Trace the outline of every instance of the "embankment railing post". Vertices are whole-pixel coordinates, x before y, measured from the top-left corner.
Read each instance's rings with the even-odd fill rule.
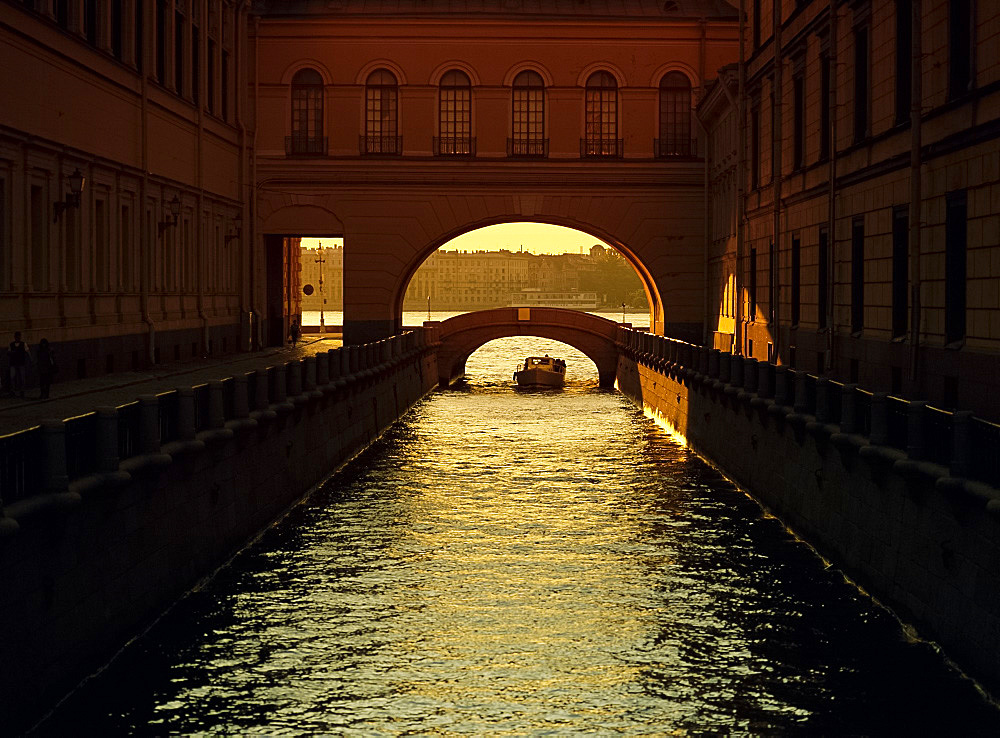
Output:
[[[42,446],[44,458],[43,468],[44,472],[43,482],[45,491],[52,493],[65,491],[68,487],[66,440],[66,434],[64,422],[60,420],[47,419],[42,421],[41,425],[43,440]]]
[[[118,452],[118,412],[115,407],[107,406],[96,407],[97,427],[96,449],[97,453],[97,469],[101,472],[113,472],[118,470],[119,461]]]
[[[870,442],[875,445],[885,445],[888,440],[888,416],[887,393],[883,392],[874,392],[871,398],[871,425]]]
[[[140,410],[140,447],[143,453],[158,453],[160,449],[159,418],[159,405],[158,398],[151,394],[139,395],[138,399]]]
[[[971,424],[973,415],[972,411],[954,411],[952,421],[952,442],[950,471],[953,476],[960,477],[967,477],[971,470]]]

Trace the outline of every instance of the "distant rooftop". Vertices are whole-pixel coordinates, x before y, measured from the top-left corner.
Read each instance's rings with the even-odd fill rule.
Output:
[[[254,12],[268,16],[322,16],[331,17],[369,16],[445,18],[449,16],[493,17],[554,18],[645,18],[694,20],[703,18],[707,20],[737,20],[738,10],[726,0],[253,0]]]

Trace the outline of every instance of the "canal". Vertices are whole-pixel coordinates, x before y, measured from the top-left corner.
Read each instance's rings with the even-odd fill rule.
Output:
[[[725,479],[617,393],[597,389],[594,367],[573,350],[538,338],[494,341],[470,359],[466,386],[433,394],[384,437],[124,651],[106,670],[79,688],[37,731],[40,735],[99,734],[438,735],[565,735],[764,734],[860,735],[998,734],[1000,714],[928,644],[907,637],[900,625]],[[543,351],[569,359],[569,383],[562,392],[515,391],[509,380],[519,358]]]

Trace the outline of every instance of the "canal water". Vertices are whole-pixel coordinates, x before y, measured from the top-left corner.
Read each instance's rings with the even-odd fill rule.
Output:
[[[191,734],[489,736],[592,735],[997,735],[1000,714],[929,645],[908,638],[900,626],[740,491],[615,392],[597,389],[595,367],[572,349],[537,338],[496,340],[469,359],[466,385],[434,394],[197,592],[192,593],[37,729],[40,735]],[[570,382],[563,391],[517,391],[509,380],[518,360],[532,352],[566,357]]]

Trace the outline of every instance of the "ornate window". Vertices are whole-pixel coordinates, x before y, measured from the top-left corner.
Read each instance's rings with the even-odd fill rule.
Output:
[[[687,76],[681,72],[674,71],[666,74],[661,80],[659,88],[659,110],[660,114],[659,131],[660,136],[655,147],[657,157],[691,156],[694,152],[691,131],[691,84]]]
[[[602,71],[593,73],[587,80],[585,98],[585,136],[581,143],[581,155],[585,157],[618,157],[622,155],[622,140],[618,138],[617,119],[617,103],[618,91],[616,79],[609,72]]]
[[[398,84],[395,76],[387,69],[378,69],[370,74],[366,82],[366,128],[362,143],[361,152],[367,154],[380,154],[397,155],[401,153],[401,138],[398,134]]]
[[[434,140],[434,154],[439,155],[470,156],[475,155],[475,140],[471,134],[471,84],[469,78],[463,71],[451,70],[442,77],[439,86],[439,117],[438,136]]]
[[[532,71],[523,71],[515,77],[512,88],[512,136],[508,144],[508,156],[543,157],[547,155],[547,144],[544,127],[544,83],[539,73]]]
[[[323,135],[324,129],[324,88],[322,78],[316,70],[307,68],[297,72],[292,80],[291,136],[286,139],[286,154],[326,154],[326,139]]]

